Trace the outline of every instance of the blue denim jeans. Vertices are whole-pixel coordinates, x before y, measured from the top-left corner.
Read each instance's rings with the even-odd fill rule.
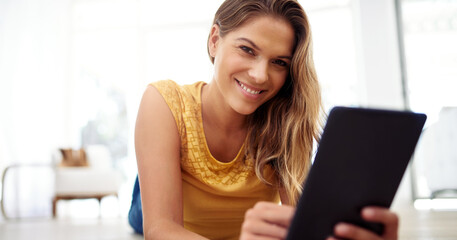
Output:
[[[143,218],[141,200],[140,188],[139,185],[138,177],[137,175],[135,182],[132,197],[132,201],[128,216],[129,223],[136,233],[141,234],[143,234]]]

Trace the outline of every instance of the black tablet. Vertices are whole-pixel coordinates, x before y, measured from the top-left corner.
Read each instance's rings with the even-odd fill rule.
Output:
[[[320,240],[332,235],[335,224],[341,222],[346,222],[355,224],[380,234],[384,231],[382,225],[364,221],[360,215],[361,209],[366,206],[380,206],[389,208],[391,204],[423,128],[426,118],[424,114],[410,112],[359,108],[335,107],[330,112],[322,135],[314,161],[304,185],[303,193],[298,203],[296,212],[288,232],[287,240],[305,239],[310,240],[318,239]]]

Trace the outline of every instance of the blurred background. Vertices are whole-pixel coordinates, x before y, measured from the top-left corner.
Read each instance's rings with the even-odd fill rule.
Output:
[[[222,0],[174,0],[164,1],[142,0],[0,0],[0,171],[4,171],[1,197],[5,215],[11,218],[52,217],[52,200],[58,187],[59,152],[59,148],[86,149],[97,145],[99,150],[88,154],[89,165],[97,165],[101,158],[106,164],[98,170],[110,169],[117,172],[119,182],[113,191],[102,194],[101,205],[94,199],[79,199],[68,201],[58,201],[56,205],[58,217],[127,216],[134,181],[137,173],[133,139],[134,124],[140,99],[147,83],[169,78],[183,84],[199,81],[211,82],[212,66],[206,53],[206,41],[214,14]],[[314,58],[323,93],[326,111],[336,105],[404,109],[426,113],[428,120],[414,158],[414,165],[409,168],[396,198],[396,206],[411,205],[419,209],[456,209],[457,185],[457,94],[457,0],[301,0],[311,23],[314,42]],[[103,181],[105,175],[94,173],[92,183]]]

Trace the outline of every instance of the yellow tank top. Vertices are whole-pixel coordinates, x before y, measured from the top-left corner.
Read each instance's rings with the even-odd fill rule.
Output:
[[[264,201],[279,202],[279,194],[277,188],[266,185],[258,179],[254,171],[253,160],[245,157],[244,145],[240,150],[236,158],[227,163],[220,162],[212,156],[208,147],[203,129],[201,106],[201,90],[205,83],[201,81],[191,85],[180,86],[171,80],[152,83],[158,90],[164,98],[172,112],[176,122],[181,140],[181,165],[183,193],[183,213],[184,227],[209,239],[238,239],[245,212],[260,200]],[[269,182],[274,182],[273,170],[269,167],[265,171],[265,176]]]

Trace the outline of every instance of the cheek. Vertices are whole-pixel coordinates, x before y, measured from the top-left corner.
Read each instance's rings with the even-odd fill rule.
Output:
[[[217,75],[221,76],[221,74],[233,74],[242,70],[246,65],[246,61],[237,54],[230,53],[226,53],[223,55],[221,54],[219,59],[215,59],[215,70]]]
[[[278,91],[284,85],[288,75],[288,72],[286,71],[281,71],[283,72],[278,72],[273,74],[274,84],[277,89],[278,87]]]

